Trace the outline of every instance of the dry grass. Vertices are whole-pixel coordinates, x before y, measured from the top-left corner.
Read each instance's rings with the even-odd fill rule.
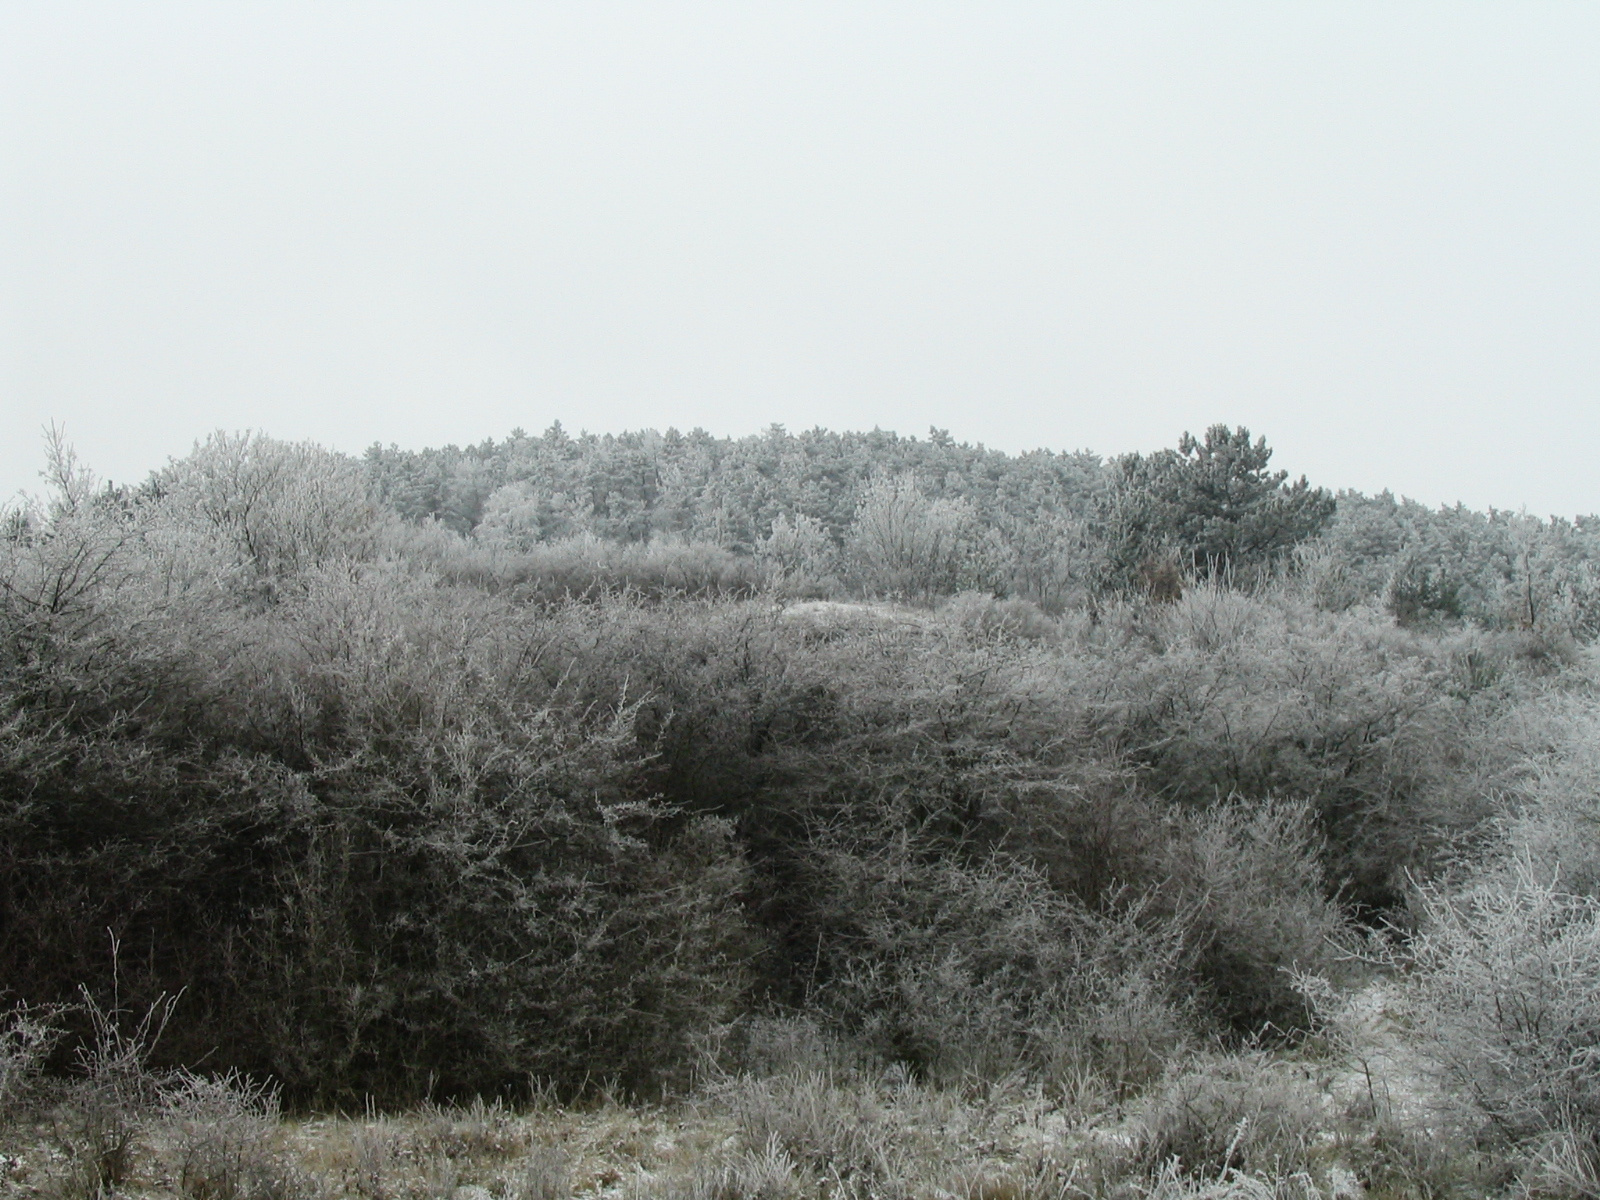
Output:
[[[117,1184],[72,1189],[62,1175],[70,1160],[50,1144],[48,1122],[13,1124],[0,1155],[0,1197],[181,1197],[185,1200],[1014,1200],[1222,1200],[1332,1200],[1369,1195],[1427,1198],[1484,1194],[1482,1166],[1387,1112],[1353,1115],[1329,1081],[1350,1065],[1291,1056],[1235,1053],[1196,1057],[1128,1104],[1109,1104],[1109,1089],[1086,1086],[1079,1105],[1019,1079],[960,1088],[925,1085],[905,1073],[823,1068],[722,1076],[689,1098],[661,1107],[604,1102],[580,1110],[544,1104],[521,1110],[485,1103],[356,1116],[282,1117],[272,1092],[237,1078],[182,1077],[152,1110]],[[1545,1147],[1539,1171],[1542,1195],[1577,1195],[1595,1174],[1593,1145],[1572,1131]]]

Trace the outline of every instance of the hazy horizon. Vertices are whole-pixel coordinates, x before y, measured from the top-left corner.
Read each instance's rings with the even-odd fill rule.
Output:
[[[768,427],[888,430],[924,438],[930,425],[1001,450],[1153,451],[1216,422],[1247,426],[1275,447],[1274,465],[1322,486],[1569,517],[1600,505],[1600,10],[1573,5],[1259,4],[745,6],[710,3],[520,7],[486,3],[217,6],[0,3],[0,498],[38,488],[42,426],[56,421],[95,471],[133,483],[213,430],[253,428],[358,454],[375,442],[412,448],[504,438],[510,430],[680,428],[738,437]]]

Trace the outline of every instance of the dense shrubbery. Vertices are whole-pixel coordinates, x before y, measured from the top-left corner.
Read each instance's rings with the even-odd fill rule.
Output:
[[[1226,448],[1250,469],[1257,524],[1288,512],[1300,533],[1232,531],[1261,549],[1249,590],[1220,571],[1183,576],[1180,596],[1122,587],[1094,505],[1056,513],[1047,555],[1000,505],[882,472],[838,531],[801,512],[773,519],[743,548],[704,532],[600,538],[566,492],[505,483],[467,536],[440,521],[408,524],[368,499],[367,480],[334,455],[257,438],[215,438],[135,492],[102,490],[58,446],[52,500],[9,521],[0,554],[0,975],[22,1003],[0,1028],[0,1089],[20,1089],[51,1049],[40,1019],[86,984],[103,1004],[120,945],[120,1003],[138,1012],[181,991],[156,1060],[272,1077],[295,1102],[555,1086],[669,1088],[779,1014],[866,1059],[941,1084],[1024,1074],[1064,1095],[1091,1078],[1115,1097],[1151,1088],[1150,1146],[1254,1163],[1257,1143],[1215,1146],[1225,1123],[1299,1087],[1245,1070],[1260,1046],[1316,1028],[1305,980],[1340,969],[1333,944],[1386,921],[1417,936],[1402,948],[1434,1062],[1512,1142],[1565,1137],[1592,1116],[1595,842],[1594,683],[1576,583],[1560,621],[1453,620],[1426,572],[1350,583],[1323,554],[1286,571],[1287,546],[1316,525],[1322,502],[1266,473],[1261,448],[1233,435],[1166,464],[1198,489]],[[1516,978],[1543,990],[1537,1031],[1506,1022],[1492,982]],[[1182,1048],[1206,1044],[1222,1064],[1204,1078],[1174,1065]],[[1226,538],[1214,514],[1193,537]],[[604,519],[629,512],[619,490]]]
[[[73,978],[104,978],[105,928],[122,938],[134,994],[189,989],[165,1045],[169,1053],[271,1072],[299,1093],[379,1091],[436,1083],[445,1088],[594,1071],[638,1081],[688,1053],[682,1038],[733,1013],[747,950],[734,903],[744,869],[724,825],[672,812],[651,793],[627,700],[603,708],[565,698],[558,680],[504,678],[513,650],[492,611],[420,605],[387,570],[306,581],[306,595],[259,614],[227,613],[231,645],[217,626],[196,633],[217,655],[185,680],[168,671],[155,692],[101,674],[100,714],[73,711],[77,695],[15,711],[6,730],[7,975],[59,996]],[[138,644],[102,648],[110,663],[139,654]]]

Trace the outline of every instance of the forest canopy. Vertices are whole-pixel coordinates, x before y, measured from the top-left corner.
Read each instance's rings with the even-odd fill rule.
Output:
[[[407,522],[434,522],[507,560],[574,540],[593,539],[619,547],[680,540],[751,558],[822,595],[931,596],[971,589],[1033,601],[1053,614],[1108,594],[1150,589],[1154,580],[1223,575],[1242,583],[1289,569],[1311,570],[1331,605],[1378,599],[1402,619],[1465,618],[1496,626],[1561,624],[1590,633],[1600,626],[1593,581],[1600,566],[1600,525],[1594,517],[1542,520],[1508,512],[1429,508],[1388,494],[1333,493],[1270,467],[1271,448],[1244,428],[1214,425],[1198,437],[1185,432],[1174,449],[1113,457],[1043,451],[1012,455],[954,441],[938,428],[922,439],[889,433],[788,432],[779,426],[745,439],[717,438],[700,430],[569,436],[558,423],[540,437],[517,431],[504,441],[420,451],[372,446],[364,457],[373,496]]]

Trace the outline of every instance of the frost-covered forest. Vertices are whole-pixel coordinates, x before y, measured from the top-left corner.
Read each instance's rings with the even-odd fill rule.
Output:
[[[138,484],[103,483],[52,436],[42,497],[7,510],[0,542],[0,1171],[6,1189],[73,1200],[131,1191],[213,1200],[600,1195],[718,1200],[901,1196],[1026,1200],[1108,1195],[1596,1195],[1600,1176],[1600,525],[1330,491],[1274,469],[1266,441],[1221,425],[1152,455],[1000,454],[940,434],[567,435],[559,428],[458,450],[371,449],[362,460],[257,435],[216,435]]]

